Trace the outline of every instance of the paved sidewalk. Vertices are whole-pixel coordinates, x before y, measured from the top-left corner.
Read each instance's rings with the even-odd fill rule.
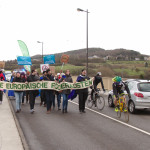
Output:
[[[3,102],[0,106],[0,150],[23,150],[23,146],[20,138],[19,133],[16,126],[9,104],[5,94],[4,94],[3,98]]]

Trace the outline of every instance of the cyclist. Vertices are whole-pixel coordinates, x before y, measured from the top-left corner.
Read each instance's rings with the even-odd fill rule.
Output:
[[[126,84],[123,82],[121,77],[119,76],[117,76],[113,78],[112,81],[114,82],[112,86],[113,88],[114,101],[115,107],[115,111],[118,112],[119,111],[117,106],[117,102],[119,98],[119,94],[125,93],[124,92],[124,90],[126,90],[128,94],[129,99],[131,99],[130,91],[127,85],[128,84]],[[125,108],[124,111],[127,111]],[[126,105],[126,101],[125,99],[125,103]]]
[[[97,91],[97,86],[100,82],[102,87],[102,88],[105,93],[105,91],[103,81],[101,75],[102,75],[101,72],[98,72],[96,76],[95,75],[93,83],[94,88],[94,90],[92,86],[91,97],[91,99],[93,99],[93,95],[94,91]]]

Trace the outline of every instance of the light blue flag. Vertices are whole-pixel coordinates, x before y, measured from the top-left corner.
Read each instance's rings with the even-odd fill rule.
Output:
[[[46,55],[48,56],[44,56],[44,64],[55,64],[55,55]]]
[[[18,56],[17,59],[18,65],[32,65],[31,58],[32,57],[26,56]]]

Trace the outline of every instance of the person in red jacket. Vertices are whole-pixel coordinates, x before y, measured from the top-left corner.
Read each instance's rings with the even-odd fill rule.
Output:
[[[4,81],[5,80],[2,70],[0,70],[0,81]]]
[[[2,104],[3,94],[3,89],[0,89],[0,104]],[[0,70],[0,81],[4,81],[5,80],[2,70]]]

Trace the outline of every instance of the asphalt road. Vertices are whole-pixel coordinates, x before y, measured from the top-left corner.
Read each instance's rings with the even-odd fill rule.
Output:
[[[106,106],[101,112],[94,108],[93,108],[96,112],[90,110],[86,110],[86,114],[80,114],[78,110],[77,99],[72,102],[69,102],[68,113],[63,115],[61,111],[53,110],[50,114],[46,114],[46,108],[39,105],[41,100],[37,99],[36,101],[35,110],[36,110],[34,114],[29,114],[29,104],[22,105],[22,113],[16,114],[21,126],[28,144],[31,150],[135,150],[133,149],[140,150],[150,150],[150,110],[140,111],[135,115],[130,115],[130,120],[128,124],[121,124],[125,122],[124,121],[123,117],[119,120],[122,122],[117,122],[116,120],[112,120],[111,118],[118,119],[115,112],[113,108],[108,107],[107,98],[105,95],[106,102]],[[11,100],[14,107],[15,107],[15,100]],[[107,116],[102,116],[103,113]],[[126,126],[129,124],[130,126]],[[110,118],[106,117],[109,116]]]

